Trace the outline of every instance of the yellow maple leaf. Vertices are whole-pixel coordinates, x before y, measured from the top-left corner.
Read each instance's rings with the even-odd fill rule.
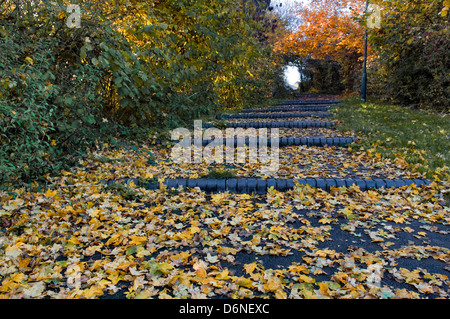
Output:
[[[405,220],[406,219],[402,216],[398,216],[392,219],[395,223],[403,223]]]
[[[311,277],[304,275],[300,275],[298,279],[299,282],[303,282],[308,284],[312,284],[316,282],[316,280],[312,277]]]
[[[95,231],[95,230],[103,225],[97,218],[92,218],[90,222],[89,223],[91,230]]]
[[[69,240],[68,242],[74,245],[79,245],[80,243],[80,242],[76,236],[72,236]]]
[[[107,277],[111,282],[112,285],[116,285],[117,283],[123,279],[123,277],[117,269],[107,276]]]
[[[167,293],[167,289],[164,289],[163,291],[159,293],[158,298],[161,299],[172,299],[174,298]]]
[[[253,286],[253,281],[251,279],[243,277],[239,277],[236,281],[236,284],[239,286],[247,288],[252,288]]]
[[[106,243],[107,246],[112,244],[114,245],[118,245],[122,240],[121,233],[117,233],[113,235],[108,239],[108,241]]]
[[[220,253],[222,253],[226,255],[235,255],[238,251],[239,250],[234,248],[228,247],[220,247],[216,250]]]
[[[326,274],[326,273],[323,269],[319,268],[318,268],[313,271],[313,275],[317,275]]]
[[[259,245],[261,241],[261,236],[257,234],[258,235],[253,235],[253,237],[251,241],[254,245]]]
[[[103,291],[100,286],[96,285],[94,285],[89,288],[90,289],[85,289],[82,294],[85,298],[91,299],[95,297],[97,297],[103,295]]]
[[[400,272],[401,274],[404,278],[407,284],[408,283],[419,283],[421,282],[420,278],[420,274],[418,269],[412,270],[414,271],[409,271],[409,270],[404,268],[400,268]]]
[[[128,243],[132,246],[138,246],[140,245],[147,240],[147,237],[145,236],[141,236],[131,235],[129,238],[132,240]]]
[[[255,270],[257,266],[257,262],[256,261],[250,264],[245,264],[243,267],[247,273],[248,275],[252,274],[254,270]]]
[[[307,274],[309,273],[309,269],[306,266],[302,265],[290,265],[288,269],[289,269],[290,272],[297,273],[303,272],[303,273]]]
[[[337,212],[340,213],[341,213],[345,215],[346,217],[347,218],[354,213],[353,212],[352,210],[351,210],[347,207],[343,209],[341,209]]]
[[[229,270],[228,269],[224,269],[222,272],[216,275],[216,279],[221,280],[226,280],[230,278],[229,274]]]
[[[281,289],[275,291],[275,298],[278,299],[287,299],[287,295],[285,291]]]
[[[215,194],[211,195],[211,199],[214,204],[218,204],[222,203],[222,202],[224,198],[224,194],[220,193]]]
[[[87,212],[89,215],[89,216],[94,218],[98,216],[98,214],[102,211],[99,209],[88,209]]]
[[[58,193],[58,191],[57,190],[51,191],[49,188],[45,194],[44,194],[47,198],[51,198],[57,195]]]
[[[326,218],[321,218],[319,221],[319,223],[324,224],[328,224],[332,223],[332,220],[328,218],[324,217]]]
[[[94,245],[96,246],[91,246],[87,248],[86,249],[84,255],[86,256],[90,256],[94,255],[95,252],[100,251],[101,251],[101,246],[99,245]]]
[[[192,226],[191,228],[190,226],[190,233],[193,234],[197,233],[201,231],[200,228],[196,226]]]
[[[427,235],[426,232],[418,232],[419,235],[425,237]]]
[[[193,253],[185,252],[181,252],[178,254],[173,255],[169,258],[174,261],[178,260],[182,262],[182,263],[186,263],[188,259],[192,254]]]
[[[153,290],[148,289],[143,291],[142,291],[136,295],[135,299],[148,299],[155,294],[155,291]]]
[[[282,282],[280,278],[273,276],[271,276],[263,286],[264,287],[266,291],[274,292],[280,289],[282,289]]]
[[[16,273],[12,275],[11,278],[14,282],[20,283],[27,279],[28,276],[22,273]]]
[[[197,261],[193,266],[193,268],[196,272],[197,276],[201,278],[205,278],[207,277],[207,273],[206,270],[207,264],[203,261],[199,260],[201,261]]]
[[[176,282],[178,285],[182,285],[181,284],[187,287],[191,286],[190,285],[190,278],[187,274],[183,273],[181,273],[172,277],[169,282],[173,286]]]
[[[319,293],[324,296],[329,296],[329,291],[328,287],[326,283],[320,282],[319,284],[318,282],[319,288]]]

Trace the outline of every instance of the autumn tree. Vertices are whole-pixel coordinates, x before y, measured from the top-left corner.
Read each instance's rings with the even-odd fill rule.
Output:
[[[356,18],[364,11],[364,0],[346,0],[342,1],[334,0],[315,0],[307,5],[298,5],[294,11],[298,17],[300,22],[296,29],[289,33],[278,42],[275,48],[278,51],[297,55],[300,60],[312,59],[326,61],[331,67],[336,61],[340,66],[340,75],[342,84],[347,92],[355,91],[357,84],[356,79],[358,78],[361,67],[361,60],[364,48],[363,44],[364,32],[364,27],[360,24]]]

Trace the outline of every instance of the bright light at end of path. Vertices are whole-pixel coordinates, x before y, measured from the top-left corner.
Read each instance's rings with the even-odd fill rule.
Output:
[[[284,74],[285,76],[286,82],[290,85],[294,85],[300,81],[300,74],[298,68],[293,66],[287,66],[286,65]]]

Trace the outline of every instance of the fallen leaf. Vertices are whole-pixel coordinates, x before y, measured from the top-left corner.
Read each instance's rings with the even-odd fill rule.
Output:
[[[208,253],[205,259],[207,261],[210,263],[217,263],[219,260],[218,256],[213,256]]]
[[[41,282],[30,283],[29,288],[24,289],[24,295],[30,298],[34,298],[41,297],[42,294],[46,287],[44,282],[41,281]]]
[[[252,288],[253,286],[253,281],[251,279],[243,277],[239,277],[238,279],[237,277],[236,283],[238,286],[248,288]]]

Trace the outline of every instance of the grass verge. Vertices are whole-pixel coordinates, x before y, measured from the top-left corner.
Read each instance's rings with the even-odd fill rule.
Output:
[[[332,111],[334,119],[338,121],[338,129],[342,131],[355,131],[362,139],[361,146],[371,155],[394,159],[401,161],[406,161],[412,171],[419,172],[430,178],[437,180],[448,179],[450,162],[450,116],[434,113],[429,111],[417,110],[370,101],[365,103],[356,98],[343,99],[343,103]]]

